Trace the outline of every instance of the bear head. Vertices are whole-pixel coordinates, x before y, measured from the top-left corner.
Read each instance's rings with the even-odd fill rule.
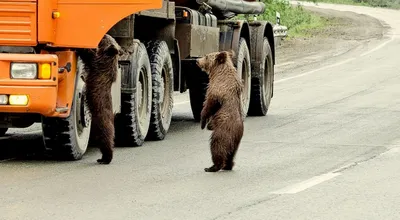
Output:
[[[232,63],[232,58],[234,57],[235,53],[232,49],[231,51],[225,51],[209,53],[202,57],[197,59],[196,62],[198,66],[199,67],[205,72],[208,74],[212,71],[211,70],[220,65],[228,63]]]
[[[123,51],[119,45],[114,38],[107,34],[105,34],[98,45],[98,47],[94,49],[82,49],[78,50],[78,53],[80,57],[85,64],[85,66],[89,66],[93,67],[97,65],[99,62],[103,63],[112,62],[116,62],[118,57],[117,55],[122,55]]]

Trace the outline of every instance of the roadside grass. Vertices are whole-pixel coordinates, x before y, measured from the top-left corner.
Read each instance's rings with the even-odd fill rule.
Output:
[[[299,0],[302,1],[308,1],[316,3],[320,2],[323,3],[341,4],[354,5],[362,6],[377,7],[394,9],[400,9],[400,0]]]
[[[291,5],[288,0],[263,0],[266,5],[266,9],[265,13],[257,17],[258,20],[264,20],[269,21],[274,24],[276,23],[276,12],[280,12],[280,17],[281,25],[288,27],[288,39],[292,38],[301,37],[308,37],[312,36],[312,32],[319,29],[323,28],[328,25],[329,21],[326,19],[306,10],[300,5]],[[235,18],[238,19],[244,19],[246,16],[240,15]]]

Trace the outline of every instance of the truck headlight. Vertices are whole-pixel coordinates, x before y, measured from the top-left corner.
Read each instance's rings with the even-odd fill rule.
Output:
[[[38,65],[35,63],[11,63],[11,71],[10,69],[11,74],[11,78],[16,79],[36,79],[38,74],[37,75]]]
[[[0,105],[7,105],[8,103],[8,95],[0,94]]]

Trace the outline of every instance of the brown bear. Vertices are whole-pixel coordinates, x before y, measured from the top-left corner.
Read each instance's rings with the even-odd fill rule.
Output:
[[[244,131],[244,125],[241,108],[241,94],[243,90],[243,84],[233,63],[232,59],[234,52],[223,51],[219,52],[210,53],[201,58],[197,59],[197,65],[209,75],[209,82],[203,107],[201,114],[201,130],[208,124],[207,128],[213,131],[210,140],[210,147],[212,156],[213,166],[203,169],[207,172],[216,172],[220,170],[232,170],[234,165],[234,158],[242,138]]]
[[[115,132],[114,127],[114,114],[113,112],[111,91],[112,83],[116,80],[118,68],[118,55],[121,55],[122,51],[120,47],[113,37],[107,34],[102,39],[96,49],[83,49],[77,52],[84,64],[84,69],[87,74],[85,78],[86,88],[86,99],[92,118],[92,133],[98,134],[99,147],[102,154],[102,158],[97,160],[98,163],[103,164],[109,164],[113,158],[113,152]]]

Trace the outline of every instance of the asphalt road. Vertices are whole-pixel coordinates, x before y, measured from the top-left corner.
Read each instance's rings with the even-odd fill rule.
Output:
[[[325,219],[400,219],[400,185],[400,134],[398,130],[400,123],[400,68],[398,56],[400,49],[400,13],[396,11],[345,6],[333,6],[320,4],[321,7],[360,12],[377,17],[392,27],[385,39],[371,41],[343,55],[329,59],[316,65],[301,68],[290,74],[276,75],[275,95],[268,116],[260,118],[247,118],[245,124],[245,134],[237,155],[235,169],[231,172],[205,173],[203,169],[211,164],[208,143],[210,132],[200,130],[199,124],[193,123],[186,95],[177,98],[173,124],[167,139],[161,142],[149,142],[140,148],[118,148],[113,163],[108,166],[97,165],[96,160],[101,154],[92,148],[80,162],[58,162],[46,160],[11,159],[1,162],[0,171],[0,220],[27,219],[33,220],[74,219],[122,219],[202,219]],[[0,146],[28,152],[32,145],[42,143],[35,125],[32,133],[21,138],[20,131],[0,140]]]

